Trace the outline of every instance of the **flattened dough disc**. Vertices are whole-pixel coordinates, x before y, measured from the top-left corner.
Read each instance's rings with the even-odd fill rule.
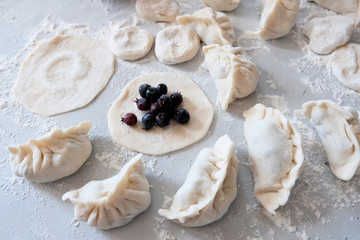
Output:
[[[107,84],[114,72],[114,56],[107,46],[101,42],[86,37],[72,36],[61,36],[59,35],[40,43],[29,55],[23,63],[16,80],[13,92],[15,99],[25,107],[32,112],[46,117],[70,111],[85,106],[98,95],[98,94]]]
[[[205,136],[212,122],[214,113],[214,109],[207,97],[197,84],[192,81],[189,77],[181,74],[169,72],[153,73],[144,74],[134,79],[126,85],[118,99],[114,102],[108,113],[108,121],[110,132],[115,142],[129,149],[146,154],[153,155],[159,155],[164,154],[181,149],[196,142]],[[155,126],[149,130],[142,129],[141,119],[145,112],[138,110],[133,100],[140,97],[138,90],[139,86],[145,82],[155,87],[160,83],[165,83],[168,87],[168,95],[179,90],[183,96],[184,102],[178,107],[187,109],[190,114],[190,121],[186,124],[182,125],[171,119],[169,126],[162,128]],[[136,125],[131,127],[121,123],[121,117],[130,112],[134,113],[137,117],[138,121]]]

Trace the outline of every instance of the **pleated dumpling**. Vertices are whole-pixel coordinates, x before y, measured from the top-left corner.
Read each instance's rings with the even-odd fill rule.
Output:
[[[12,170],[15,175],[34,182],[51,182],[69,176],[78,170],[88,158],[92,150],[91,142],[87,134],[91,127],[91,122],[84,122],[78,126],[63,130],[58,129],[37,140],[31,139],[25,144],[21,144],[16,146],[10,146],[7,148],[10,153],[10,161]]]
[[[207,7],[197,11],[192,15],[185,14],[187,15],[178,16],[176,19],[179,24],[188,26],[192,29],[198,34],[200,39],[207,45],[212,44],[228,45],[232,45],[235,39],[235,33],[233,28],[228,17],[224,13],[215,11],[211,7]]]
[[[260,31],[259,33],[262,38],[266,40],[274,39],[282,37],[288,34],[296,22],[297,15],[299,8],[300,0],[264,0],[263,2],[261,18],[260,23]]]
[[[237,180],[238,162],[233,152],[234,144],[229,137],[226,135],[219,138],[213,148],[206,148],[201,151],[190,170],[184,183],[175,195],[173,201],[168,209],[159,209],[159,214],[184,226],[195,227],[206,225],[219,219],[226,213],[230,205],[235,198],[237,193],[237,187],[236,182]]]
[[[300,174],[302,169],[304,156],[303,154],[301,137],[295,130],[284,116],[278,110],[271,108],[267,108],[261,104],[257,104],[253,107],[243,113],[246,120],[244,126],[244,132],[246,140],[248,144],[250,165],[255,181],[255,196],[266,210],[272,214],[276,214],[275,210],[280,206],[285,205],[290,195],[291,190]]]
[[[321,100],[317,101],[312,101],[305,103],[302,107],[303,115],[308,118],[315,127],[319,135],[326,152],[332,173],[339,178],[346,181],[351,179],[356,174],[360,171],[359,164],[360,166],[360,148],[359,144],[360,136],[360,125],[357,111],[349,107],[343,108],[334,102],[326,100]]]
[[[131,221],[134,217],[148,208],[151,201],[148,182],[144,174],[144,168],[141,159],[142,154],[139,154],[125,164],[118,174],[110,178],[99,181],[91,181],[79,189],[67,192],[62,197],[63,201],[68,199],[74,204],[75,218],[85,222],[89,225],[101,229],[108,229],[118,227],[126,224]]]
[[[250,59],[246,53],[240,47],[222,46],[217,44],[213,44],[208,46],[202,47],[205,55],[205,66],[209,71],[211,76],[215,82],[221,106],[225,110],[227,109],[229,104],[237,98],[244,98],[254,92],[258,82],[259,76],[259,72],[255,64]]]

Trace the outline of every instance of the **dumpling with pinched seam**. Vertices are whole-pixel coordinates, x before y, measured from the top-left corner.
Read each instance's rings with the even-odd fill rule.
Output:
[[[132,220],[135,216],[144,211],[150,206],[151,199],[148,182],[144,174],[144,168],[141,159],[142,154],[138,154],[127,163],[126,163],[118,174],[110,178],[98,181],[91,181],[79,189],[67,192],[61,197],[64,201],[68,199],[74,204],[75,218],[85,222],[89,225],[101,229],[108,229],[118,227],[126,224]]]

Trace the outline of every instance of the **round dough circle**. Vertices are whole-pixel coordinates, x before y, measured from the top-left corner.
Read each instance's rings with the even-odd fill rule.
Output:
[[[333,73],[340,82],[346,86],[356,91],[360,92],[360,52],[360,45],[358,44],[350,43],[340,48],[333,53],[331,65],[332,71]]]
[[[85,106],[98,95],[98,94],[107,84],[114,72],[114,56],[107,46],[98,41],[84,37],[74,36],[56,36],[40,43],[29,55],[23,63],[17,77],[13,92],[15,99],[25,107],[32,112],[46,117],[70,111]]]
[[[177,15],[179,14],[179,7],[176,1],[174,0],[137,0],[135,5],[137,13],[143,18],[149,21],[158,22],[171,22],[175,20]]]
[[[146,154],[153,155],[160,155],[184,148],[196,142],[205,136],[212,122],[214,113],[214,109],[207,97],[198,85],[185,75],[171,72],[166,72],[162,73],[150,73],[139,76],[126,85],[118,99],[114,102],[108,113],[108,121],[110,132],[115,142],[129,149]],[[138,110],[133,100],[139,97],[138,88],[144,82],[156,87],[159,83],[165,83],[169,90],[168,95],[179,90],[182,94],[185,101],[178,107],[187,109],[190,114],[190,121],[183,125],[178,123],[174,120],[166,127],[162,128],[155,126],[149,130],[142,129],[141,119],[145,112]],[[138,117],[138,121],[136,125],[131,127],[121,123],[121,117],[130,112],[134,113]]]
[[[134,26],[127,26],[116,30],[111,37],[109,42],[109,46],[113,53],[119,58],[125,60],[135,60],[140,58],[146,55],[150,50],[154,42],[154,38],[150,32],[144,29]]]
[[[166,64],[175,64],[187,61],[192,59],[196,55],[199,50],[200,46],[200,40],[196,32],[185,26],[179,25],[165,28],[158,33],[156,37],[155,50],[156,55],[160,61]]]

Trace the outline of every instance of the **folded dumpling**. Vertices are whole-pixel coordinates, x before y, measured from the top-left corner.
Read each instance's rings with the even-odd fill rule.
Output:
[[[62,197],[63,201],[68,199],[74,204],[75,218],[85,222],[89,225],[101,229],[108,229],[118,227],[126,224],[131,221],[134,217],[148,208],[151,201],[148,182],[144,174],[144,168],[141,159],[142,154],[138,154],[127,163],[123,167],[118,174],[110,178],[99,181],[91,181],[79,189],[67,192]]]
[[[228,45],[232,45],[235,39],[235,33],[228,17],[223,13],[215,11],[211,7],[207,7],[197,11],[192,15],[183,15],[176,18],[177,22],[182,25],[186,25],[192,29],[198,34],[200,38],[206,45],[213,44]]]
[[[240,1],[241,0],[202,0],[204,4],[212,8],[217,11],[231,11],[235,9],[239,5]]]
[[[343,1],[335,0],[308,0],[308,1],[317,3],[320,6],[328,9],[341,14],[346,14],[353,13],[359,10],[359,0],[347,0]]]
[[[259,72],[255,65],[244,51],[240,47],[222,46],[217,44],[213,44],[208,46],[202,47],[205,55],[205,66],[209,71],[211,76],[215,82],[221,106],[225,110],[227,109],[229,104],[237,98],[243,98],[251,94],[255,89],[257,85],[259,77]]]
[[[321,100],[317,101],[309,101],[302,106],[302,111],[305,117],[307,117],[315,127],[319,135],[326,152],[332,173],[339,178],[346,181],[351,179],[357,172],[359,173],[360,157],[360,149],[359,145],[360,135],[360,125],[357,111],[349,107],[343,108],[334,102],[327,100]]]
[[[168,209],[159,209],[159,214],[182,225],[190,227],[196,227],[205,225],[215,221],[222,217],[227,211],[230,205],[235,198],[237,193],[237,187],[236,183],[237,179],[238,162],[233,152],[234,144],[229,137],[226,135],[219,138],[213,148],[206,148],[201,151],[192,166],[182,187],[177,192],[174,197],[173,201]]]
[[[30,181],[37,182],[51,182],[68,176],[76,172],[88,158],[92,150],[91,142],[87,134],[91,127],[91,122],[83,122],[79,126],[70,128],[65,131],[58,129],[37,140],[31,139],[25,144],[21,144],[16,146],[10,146],[7,148],[10,153],[10,160],[12,171],[16,176],[23,177]]]
[[[261,104],[256,104],[254,107],[244,112],[245,121],[244,130],[245,137],[248,144],[250,165],[255,181],[255,195],[264,208],[272,214],[276,214],[275,210],[280,206],[285,205],[290,195],[290,192],[301,172],[304,158],[301,138],[285,117],[278,110],[271,108],[267,108]]]
[[[259,33],[262,38],[266,40],[274,39],[282,37],[288,34],[294,25],[295,25],[298,11],[300,2],[300,0],[264,0],[263,4],[263,8],[260,21],[260,31]]]

